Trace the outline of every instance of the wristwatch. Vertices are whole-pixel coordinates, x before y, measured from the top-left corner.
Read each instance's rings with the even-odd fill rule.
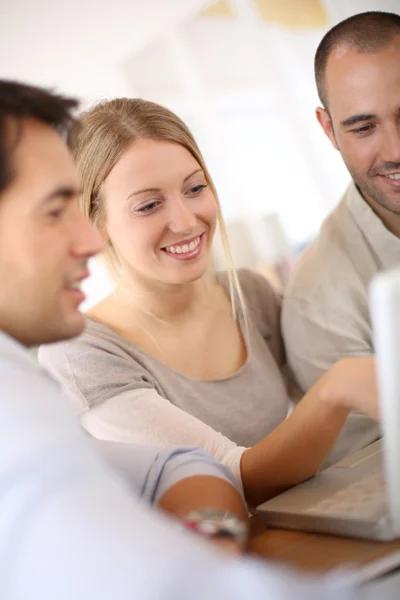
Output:
[[[212,508],[204,508],[192,511],[182,518],[184,527],[189,530],[194,531],[208,538],[230,538],[237,542],[241,550],[244,549],[248,538],[248,527],[247,523],[243,521],[232,512],[220,510]]]

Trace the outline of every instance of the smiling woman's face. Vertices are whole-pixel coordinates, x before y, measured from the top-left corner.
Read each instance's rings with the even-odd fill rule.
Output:
[[[123,264],[133,276],[152,282],[171,284],[187,283],[199,279],[205,272],[209,264],[212,242],[216,226],[218,208],[216,199],[199,164],[187,149],[174,142],[148,139],[140,139],[129,148],[110,172],[103,185],[103,195],[105,202],[105,234],[110,240]]]

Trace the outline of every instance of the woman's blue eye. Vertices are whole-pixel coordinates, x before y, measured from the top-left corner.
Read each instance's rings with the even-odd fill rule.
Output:
[[[195,186],[191,188],[190,187],[189,193],[196,194],[200,193],[201,191],[207,187],[207,184],[200,184]]]
[[[153,210],[158,206],[158,202],[157,201],[153,201],[137,209],[137,212],[141,212],[141,213],[145,212],[149,212]]]

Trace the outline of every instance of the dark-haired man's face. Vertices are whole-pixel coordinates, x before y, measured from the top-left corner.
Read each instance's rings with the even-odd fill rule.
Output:
[[[352,48],[339,48],[329,57],[326,72],[326,86],[330,116],[322,109],[317,109],[317,117],[334,146],[339,150],[352,177],[364,197],[384,222],[390,221],[394,213],[400,216],[400,37],[396,37],[388,46],[375,53],[361,53]]]
[[[87,277],[87,260],[101,249],[100,237],[79,211],[76,200],[79,184],[79,179],[68,151],[60,136],[51,128],[35,120],[25,120],[23,125],[21,138],[12,157],[14,177],[11,183],[0,196],[0,329],[12,336],[25,345],[33,345],[60,340],[80,334],[83,327],[83,318],[78,309],[83,299],[83,295],[78,286],[83,277]]]

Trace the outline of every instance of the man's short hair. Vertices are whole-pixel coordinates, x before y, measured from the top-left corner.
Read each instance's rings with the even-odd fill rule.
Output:
[[[21,135],[22,121],[29,118],[37,120],[54,128],[62,135],[66,134],[73,119],[72,112],[79,105],[75,99],[63,97],[41,88],[7,80],[0,80],[0,195],[13,179],[12,155],[19,141]]]
[[[352,16],[336,25],[327,32],[317,48],[314,65],[316,83],[319,96],[323,106],[327,109],[328,103],[326,84],[326,68],[329,56],[334,50],[340,46],[354,47],[359,52],[374,53],[388,45],[396,35],[400,35],[400,15],[392,13],[376,11],[370,11]]]

